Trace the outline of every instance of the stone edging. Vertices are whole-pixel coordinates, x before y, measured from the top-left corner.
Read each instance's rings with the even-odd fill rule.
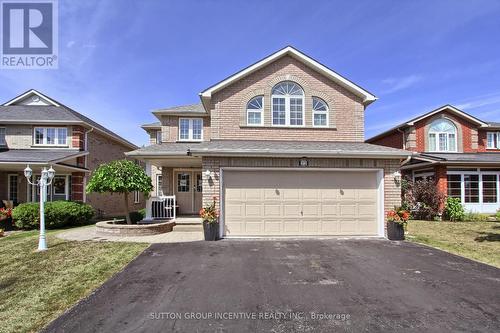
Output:
[[[138,225],[116,224],[112,224],[113,220],[108,221],[104,221],[96,223],[96,232],[98,235],[109,236],[141,236],[154,235],[164,233],[171,232],[175,224],[176,223],[172,221],[152,224]]]

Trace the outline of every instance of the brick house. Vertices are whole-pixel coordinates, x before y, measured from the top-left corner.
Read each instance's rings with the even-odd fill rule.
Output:
[[[483,121],[451,105],[446,105],[408,121],[367,140],[368,143],[403,149],[419,154],[404,162],[401,168],[404,175],[414,180],[425,178],[431,178],[436,180],[438,190],[449,196],[459,198],[467,210],[476,212],[493,213],[500,209],[500,123]]]
[[[126,155],[145,161],[155,181],[155,190],[152,196],[175,195],[180,214],[196,214],[203,205],[211,202],[214,196],[218,197],[217,205],[220,209],[221,237],[251,236],[310,235],[360,235],[385,236],[385,211],[400,203],[400,190],[396,180],[400,163],[411,153],[401,150],[364,143],[364,109],[377,98],[372,94],[301,52],[290,46],[280,50],[199,93],[201,103],[160,109],[152,112],[159,121],[141,126],[150,134],[151,144]],[[147,204],[147,218],[154,218],[151,205]]]
[[[86,202],[90,204],[97,210],[98,214],[107,215],[121,214],[123,210],[123,199],[117,195],[101,194],[85,194],[84,188],[90,173],[101,164],[113,160],[125,158],[124,152],[138,147],[97,123],[55,100],[35,90],[29,90],[0,106],[0,200],[7,200],[17,203],[39,201],[39,194],[34,186],[29,186],[22,172],[28,163],[33,170],[33,180],[37,179],[42,168],[51,166],[56,170],[56,175],[48,192],[48,200],[68,200]],[[138,209],[144,207],[144,199],[137,193],[131,200],[131,207]]]

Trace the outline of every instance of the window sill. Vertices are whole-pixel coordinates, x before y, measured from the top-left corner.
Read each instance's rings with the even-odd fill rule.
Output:
[[[200,143],[204,141],[202,140],[178,140],[175,142],[182,143]]]
[[[68,145],[32,145],[29,147],[34,148],[72,148]]]
[[[311,126],[279,126],[259,125],[241,125],[238,127],[242,128],[257,129],[284,129],[301,130],[305,129],[310,130],[335,130],[338,129],[334,126],[319,126],[315,127]]]

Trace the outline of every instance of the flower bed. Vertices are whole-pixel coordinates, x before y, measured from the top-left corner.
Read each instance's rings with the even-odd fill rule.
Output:
[[[164,233],[171,232],[176,222],[171,221],[159,223],[149,224],[136,225],[120,224],[115,224],[114,221],[103,221],[96,224],[96,234],[104,236],[118,236],[122,237],[133,236],[143,236],[154,235]]]

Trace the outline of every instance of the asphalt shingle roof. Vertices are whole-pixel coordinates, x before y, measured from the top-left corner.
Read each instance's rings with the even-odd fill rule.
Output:
[[[134,151],[130,153],[131,156],[146,155],[187,155],[189,151],[190,155],[220,154],[265,155],[292,155],[305,156],[313,154],[318,154],[332,157],[338,155],[366,155],[408,156],[412,154],[411,152],[393,148],[360,142],[324,142],[302,141],[303,142],[289,141],[255,140],[214,140],[210,141],[197,143],[164,143],[145,147]]]
[[[486,163],[484,162],[500,163],[500,153],[422,153],[421,156],[425,157],[429,157],[438,160],[450,162],[475,162]]]
[[[80,151],[72,149],[10,149],[12,150],[0,151],[0,162],[15,163],[48,163],[52,162],[71,158],[75,156],[80,155],[85,152]]]
[[[184,113],[201,114],[205,114],[207,113],[204,108],[202,104],[203,103],[197,103],[193,104],[183,105],[178,106],[174,106],[165,108],[161,108],[154,111],[152,112],[155,113]]]

